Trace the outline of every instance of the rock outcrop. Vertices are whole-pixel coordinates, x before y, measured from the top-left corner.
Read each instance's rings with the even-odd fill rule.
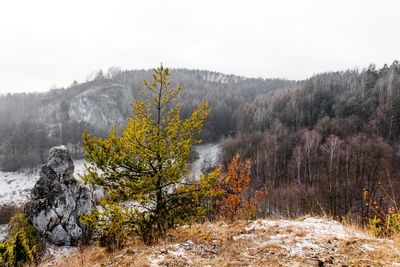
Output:
[[[71,157],[66,147],[61,146],[50,148],[48,163],[42,166],[40,172],[40,177],[32,191],[30,200],[25,206],[24,211],[36,229],[50,242],[56,245],[76,245],[87,237],[88,231],[87,227],[79,221],[79,215],[90,212],[92,207],[91,194],[87,188],[79,184],[73,175],[74,169],[74,165]]]

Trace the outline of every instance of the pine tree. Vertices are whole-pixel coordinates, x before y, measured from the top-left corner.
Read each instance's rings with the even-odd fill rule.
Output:
[[[192,186],[185,179],[188,174],[188,159],[193,145],[201,143],[195,138],[201,131],[205,120],[210,112],[210,108],[205,100],[201,102],[187,119],[182,118],[177,97],[182,89],[181,84],[174,88],[171,83],[171,74],[169,69],[162,66],[154,70],[151,82],[144,81],[144,86],[140,90],[143,95],[132,103],[133,114],[129,119],[125,128],[119,134],[116,128],[111,131],[108,137],[104,139],[93,136],[87,132],[83,135],[84,141],[83,145],[86,161],[90,164],[87,168],[88,174],[84,177],[89,182],[103,186],[108,190],[109,200],[116,202],[128,201],[134,203],[143,211],[140,216],[141,220],[145,219],[147,224],[155,227],[158,234],[163,235],[165,230],[172,227],[181,221],[185,221],[199,211],[197,200],[191,196],[202,187]]]

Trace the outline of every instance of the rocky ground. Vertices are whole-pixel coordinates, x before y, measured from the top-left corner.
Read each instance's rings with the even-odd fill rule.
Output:
[[[94,244],[92,247],[70,250],[65,254],[65,249],[58,253],[56,249],[52,252],[54,256],[47,259],[41,266],[400,266],[400,242],[387,239],[378,239],[357,228],[343,225],[335,221],[311,217],[297,220],[259,220],[247,222],[200,224],[182,227],[169,234],[168,242],[149,247],[144,246],[134,241],[123,250],[109,254]]]

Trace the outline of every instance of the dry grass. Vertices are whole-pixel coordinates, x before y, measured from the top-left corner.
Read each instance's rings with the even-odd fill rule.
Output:
[[[325,220],[316,221],[316,228],[307,221],[293,221],[277,220],[273,221],[262,220],[251,223],[241,221],[227,224],[223,222],[199,224],[181,227],[169,233],[167,240],[154,246],[145,246],[133,239],[125,249],[110,254],[98,246],[93,245],[68,256],[45,263],[41,266],[176,266],[335,266],[396,266],[400,261],[400,238],[388,239],[377,239],[367,234],[357,226],[344,226]],[[332,224],[332,235],[328,232]],[[319,235],[317,231],[323,231],[324,235]],[[344,233],[337,231],[343,228]]]

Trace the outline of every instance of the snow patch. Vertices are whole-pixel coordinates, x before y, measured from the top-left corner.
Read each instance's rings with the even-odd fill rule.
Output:
[[[256,238],[255,237],[257,236],[254,234],[241,234],[237,236],[234,236],[231,238],[235,241],[242,239]]]
[[[369,244],[362,244],[361,247],[362,249],[369,252],[371,251],[375,251],[376,249],[375,247]]]
[[[156,267],[160,266],[160,264],[164,261],[165,257],[166,256],[162,254],[155,257],[152,257],[148,260],[150,260],[150,267]]]
[[[191,240],[187,240],[185,243],[181,243],[175,244],[172,246],[165,250],[160,251],[158,255],[150,257],[150,266],[152,267],[163,266],[162,264],[163,262],[167,257],[168,256],[176,258],[181,258],[185,260],[189,265],[190,261],[190,257],[187,255],[186,251],[195,249],[196,244]]]
[[[199,158],[194,161],[191,165],[191,171],[189,177],[192,179],[197,179],[200,175],[202,168],[204,165],[209,166],[213,166],[218,163],[218,159],[221,148],[221,143],[216,143],[218,144],[207,144],[199,145],[195,147],[195,151],[197,152]]]
[[[21,205],[27,200],[30,194],[30,191],[33,187],[38,179],[37,171],[31,172],[25,171],[20,172],[0,172],[0,206],[7,204]]]
[[[73,253],[78,251],[79,250],[75,247],[67,246],[57,246],[48,244],[46,250],[47,255],[50,257],[55,259],[58,258],[67,256]]]
[[[0,225],[0,241],[3,241],[5,238],[7,234],[7,225]]]
[[[183,247],[179,244],[178,244],[176,245],[175,246],[175,250],[173,250],[169,251],[171,255],[175,256],[176,257],[181,257],[186,258],[185,248]]]
[[[310,217],[303,220],[296,221],[284,220],[258,220],[254,221],[248,225],[244,230],[249,231],[264,230],[269,228],[282,229],[282,230],[292,228],[298,231],[304,231],[307,238],[311,238],[328,237],[332,238],[343,239],[353,237],[368,238],[361,233],[355,232],[350,232],[340,223],[336,221],[319,218]]]
[[[269,237],[270,239],[270,240],[266,242],[270,243],[279,243],[283,240],[289,240],[293,239],[295,235],[293,233],[290,233],[286,234],[279,234],[273,235]]]
[[[316,244],[314,240],[311,240],[302,239],[298,240],[293,247],[288,250],[290,256],[300,256],[304,255],[305,251],[309,252],[310,251],[314,251],[315,253],[319,252],[322,248],[317,244]]]
[[[18,172],[4,172],[0,171],[0,207],[4,205],[9,204],[18,206],[22,206],[28,199],[30,195],[32,189],[36,183],[39,178],[39,170],[26,170]],[[85,160],[74,160],[75,169],[74,170],[74,176],[79,179],[79,175],[83,175],[85,168],[84,163],[85,165]]]

